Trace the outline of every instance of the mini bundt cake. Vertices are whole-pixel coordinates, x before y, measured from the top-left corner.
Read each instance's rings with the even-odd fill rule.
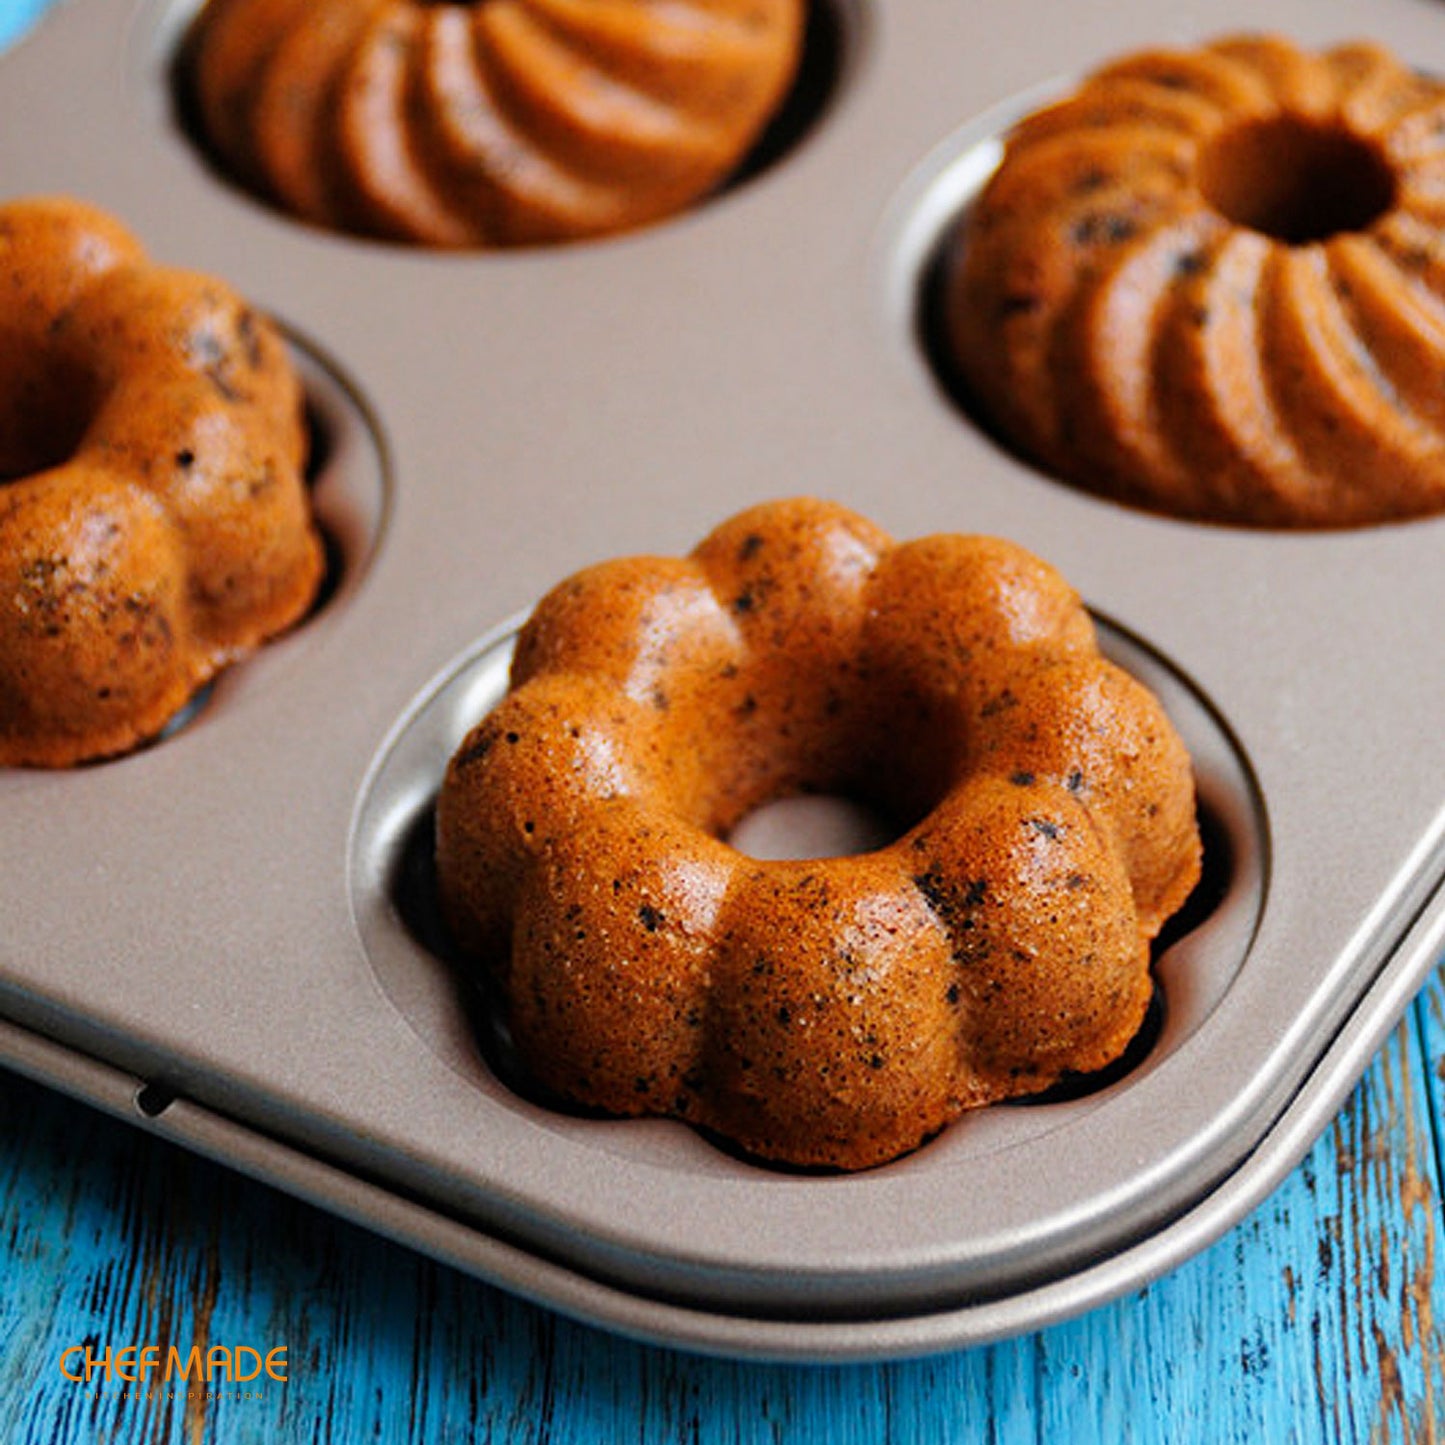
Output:
[[[323,549],[312,524],[303,476],[306,440],[300,385],[276,330],[219,280],[150,264],[136,240],[108,215],[71,199],[39,198],[0,204],[0,765],[65,766],[122,752],[155,735],[209,678],[305,613],[323,573]]]
[[[608,1113],[672,1115],[717,1133],[753,1155],[800,1165],[865,1168],[910,1150],[965,1110],[1108,1065],[1131,1043],[1151,1002],[1150,941],[1195,885],[1201,863],[1190,759],[1154,697],[1098,652],[1091,622],[1074,591],[1047,565],[1001,539],[945,534],[902,545],[840,505],[798,499],[759,506],[720,526],[687,559],[639,558],[597,564],[546,595],[518,636],[509,694],[467,736],[450,761],[438,801],[436,855],[441,906],[460,951],[498,998],[520,1060],[547,1091]],[[867,800],[897,824],[896,841],[869,853],[824,859],[760,861],[725,841],[737,822],[764,803],[807,791]]]
[[[210,0],[193,27],[181,64],[183,87],[206,144],[235,178],[285,211],[329,229],[436,247],[488,247],[563,241],[628,230],[679,211],[720,185],[740,164],[788,92],[800,55],[806,0],[488,0],[442,4],[420,0]]]
[[[945,345],[970,400],[1005,443],[1056,476],[1133,505],[1194,519],[1274,528],[1368,525],[1445,509],[1445,84],[1417,74],[1374,45],[1353,44],[1310,55],[1275,37],[1234,37],[1194,50],[1144,50],[1103,67],[1073,95],[1027,118],[1009,135],[1003,161],[950,240],[942,304]]]

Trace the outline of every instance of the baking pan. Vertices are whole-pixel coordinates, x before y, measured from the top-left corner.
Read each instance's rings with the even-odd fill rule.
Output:
[[[0,63],[0,194],[72,192],[116,211],[163,261],[220,273],[281,322],[305,371],[318,445],[315,492],[334,555],[334,586],[306,625],[221,679],[172,736],[123,760],[65,773],[0,773],[0,1061],[534,1299],[635,1336],[747,1357],[838,1359],[923,1353],[1037,1327],[1138,1286],[1205,1245],[1255,1205],[1308,1149],[1445,947],[1445,679],[1438,628],[1445,607],[1444,520],[1309,536],[1206,528],[1134,512],[1056,484],[1000,450],[954,405],[930,369],[919,312],[940,234],[987,172],[1008,121],[1113,52],[1267,26],[1311,46],[1360,37],[1360,7],[1327,1],[972,6],[920,0],[823,0],[805,95],[753,173],[689,215],[624,238],[542,250],[445,256],[337,236],[289,222],[228,184],[205,163],[176,114],[169,67],[192,5],[73,0]],[[804,492],[848,503],[902,537],[952,530],[1008,535],[1056,563],[1090,602],[1108,651],[1157,690],[1196,757],[1208,855],[1207,882],[1157,963],[1162,1007],[1132,1066],[1081,1091],[978,1112],[896,1164],[850,1176],[789,1173],[736,1158],[675,1122],[605,1120],[551,1111],[511,1085],[434,939],[427,888],[429,813],[447,754],[502,688],[516,618],[556,579],[605,555],[684,551],[726,516],[755,501]],[[1445,8],[1431,0],[1382,0],[1367,11],[1372,37],[1424,68],[1445,70]]]

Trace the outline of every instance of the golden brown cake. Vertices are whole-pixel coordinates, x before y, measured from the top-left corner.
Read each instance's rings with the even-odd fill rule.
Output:
[[[309,607],[323,570],[322,548],[311,522],[302,473],[306,443],[300,385],[276,331],[223,283],[209,277],[150,264],[136,240],[108,215],[73,200],[42,198],[0,204],[0,765],[64,766],[121,752],[154,735],[212,675],[297,619]]]
[[[489,247],[569,240],[628,230],[679,211],[720,185],[739,164],[780,105],[797,67],[807,0],[486,0],[444,5],[417,0],[209,0],[192,31],[181,68],[204,139],[234,177],[283,209],[326,228],[437,247]]]
[[[1136,1035],[1151,996],[1149,942],[1194,886],[1201,865],[1190,760],[1154,697],[1101,655],[1078,595],[1047,565],[1004,540],[949,534],[901,544],[841,505],[798,499],[755,507],[719,527],[686,559],[645,557],[601,563],[560,584],[539,605],[519,635],[508,696],[470,732],[450,762],[437,806],[437,864],[442,907],[460,948],[499,995],[519,1055],[541,1084],[566,1098],[618,1114],[672,1115],[717,1132],[753,1154],[800,1165],[865,1168],[910,1150],[965,1110],[1108,1065]],[[757,861],[725,841],[738,821],[768,801],[812,791],[868,800],[896,825],[896,842],[864,855],[797,861]]]
[[[1445,509],[1445,85],[1417,74],[1374,45],[1352,43],[1314,55],[1267,35],[1224,39],[1196,50],[1147,50],[1107,64],[1070,97],[1025,119],[1009,136],[1004,160],[951,241],[944,305],[947,345],[980,412],[1008,444],[1053,474],[1132,504],[1189,518],[1275,528],[1366,525]]]

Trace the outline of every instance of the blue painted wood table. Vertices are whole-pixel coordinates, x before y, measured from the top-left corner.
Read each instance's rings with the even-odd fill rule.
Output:
[[[1018,1339],[918,1360],[824,1367],[735,1363],[627,1341],[536,1307],[145,1135],[4,1070],[0,1081],[0,1439],[24,1445],[367,1441],[617,1442],[889,1441],[1126,1442],[1434,1441],[1445,1435],[1445,1292],[1440,1283],[1445,983],[1433,978],[1331,1126],[1273,1196],[1220,1241],[1162,1280],[1082,1317]],[[131,1347],[130,1374],[145,1343],[161,1338],[230,1351],[233,1382],[202,1389],[162,1389],[86,1373],[85,1360]],[[44,7],[44,0],[0,2],[0,44],[15,39]]]

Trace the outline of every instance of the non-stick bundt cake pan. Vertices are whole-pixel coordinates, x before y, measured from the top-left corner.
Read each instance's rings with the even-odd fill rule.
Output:
[[[930,276],[940,237],[997,158],[997,136],[1022,112],[1114,53],[1264,27],[1318,47],[1368,34],[1422,70],[1445,72],[1445,10],[1433,0],[1308,0],[981,6],[818,0],[802,92],[745,176],[680,217],[604,242],[445,254],[337,234],[288,219],[233,183],[200,152],[174,85],[174,61],[194,6],[138,0],[69,0],[0,63],[0,194],[69,193],[110,209],[161,259],[221,275],[282,324],[306,375],[317,447],[315,494],[332,553],[332,583],[306,623],[223,677],[166,738],[127,757],[78,769],[0,773],[0,1057],[10,1066],[520,1293],[637,1336],[739,1355],[828,1359],[919,1353],[1033,1328],[1139,1286],[1215,1238],[1269,1193],[1327,1123],[1445,947],[1445,729],[1443,518],[1335,531],[1291,532],[1180,522],[1061,486],[1002,448],[956,404],[929,359]],[[1160,959],[1152,1030],[1120,1071],[1041,1099],[979,1111],[896,1163],[850,1175],[784,1172],[733,1155],[677,1123],[606,1120],[553,1110],[513,1086],[437,943],[428,873],[430,812],[448,754],[501,690],[515,621],[555,580],[607,555],[683,552],[721,520],[760,500],[804,493],[842,501],[902,538],[955,530],[1009,536],[1054,563],[1090,603],[1110,653],[1155,688],[1195,757],[1207,854],[1205,883]]]

